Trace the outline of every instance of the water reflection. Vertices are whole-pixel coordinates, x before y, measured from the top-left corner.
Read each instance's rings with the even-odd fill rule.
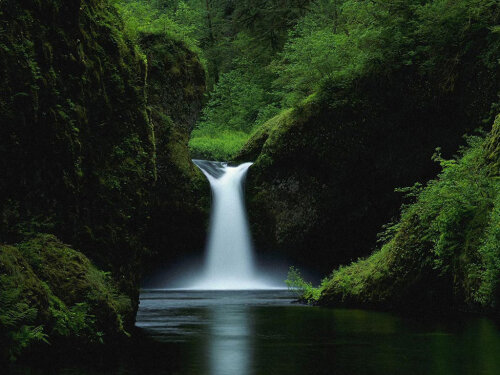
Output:
[[[386,313],[359,310],[318,308],[291,304],[292,298],[286,291],[195,292],[191,291],[143,291],[137,324],[151,340],[141,340],[126,351],[99,356],[95,353],[86,363],[67,361],[61,365],[48,358],[45,366],[25,367],[17,366],[12,373],[19,374],[42,375],[48,374],[101,375],[145,374],[150,375],[300,375],[304,374],[347,375],[496,375],[500,374],[500,328],[487,318],[467,317],[449,318],[443,321],[414,319]]]
[[[236,374],[245,375],[250,374],[250,368],[252,356],[252,346],[250,342],[252,334],[252,329],[247,306],[233,306],[214,307],[211,311],[211,319],[210,338],[208,342],[208,347],[210,367],[210,374],[215,375],[232,375]]]
[[[164,296],[161,320],[171,326],[170,331],[165,331],[165,327],[158,325],[163,341],[183,341],[187,346],[182,350],[189,362],[181,366],[180,374],[208,374],[212,375],[239,374],[284,374],[288,375],[311,374],[361,375],[366,374],[433,374],[437,375],[454,374],[500,374],[500,330],[488,318],[475,318],[449,319],[444,322],[434,321],[421,321],[392,314],[362,310],[317,308],[291,304],[292,297],[285,291],[253,291],[221,292],[171,292]],[[140,319],[147,318],[141,314],[149,304],[141,304]]]

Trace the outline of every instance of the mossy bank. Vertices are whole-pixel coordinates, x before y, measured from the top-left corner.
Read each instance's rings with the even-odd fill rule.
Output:
[[[99,270],[81,253],[60,242],[52,235],[38,235],[33,238],[15,246],[2,245],[0,255],[0,287],[2,291],[0,299],[0,311],[2,355],[14,360],[25,349],[35,342],[42,343],[61,344],[66,340],[71,340],[71,345],[81,345],[106,342],[128,337],[131,326],[125,326],[133,321],[134,307],[130,297],[120,292],[110,274]]]
[[[462,152],[462,156],[455,160],[438,159],[444,169],[437,179],[430,181],[424,188],[417,186],[410,191],[414,202],[403,207],[400,220],[387,228],[384,245],[369,257],[335,270],[331,276],[324,280],[320,290],[318,304],[333,306],[345,305],[416,311],[456,310],[489,312],[497,314],[500,309],[500,211],[500,117],[497,117],[493,130],[484,140],[477,138],[470,140],[470,146]]]

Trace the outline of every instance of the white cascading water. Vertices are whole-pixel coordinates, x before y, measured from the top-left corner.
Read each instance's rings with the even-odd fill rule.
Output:
[[[248,170],[252,163],[248,162],[235,167],[222,162],[199,160],[193,160],[194,164],[198,166],[209,180],[213,195],[212,212],[205,265],[201,275],[190,288],[195,289],[205,289],[209,290],[228,289],[259,289],[268,287],[258,279],[255,268],[251,240],[245,208],[244,200],[243,183]]]

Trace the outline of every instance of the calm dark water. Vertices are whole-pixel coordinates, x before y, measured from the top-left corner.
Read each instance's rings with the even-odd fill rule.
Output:
[[[154,339],[153,344],[138,345],[134,352],[118,354],[111,364],[60,367],[52,369],[52,373],[69,374],[106,374],[257,375],[332,374],[340,375],[373,374],[487,374],[500,375],[500,328],[487,318],[466,317],[449,319],[440,322],[402,317],[386,313],[346,309],[330,309],[292,304],[293,297],[288,291],[210,292],[145,290],[142,294],[137,326]]]

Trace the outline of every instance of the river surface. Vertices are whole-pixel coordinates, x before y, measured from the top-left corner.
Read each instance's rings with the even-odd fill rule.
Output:
[[[500,328],[486,318],[449,319],[440,323],[400,317],[386,313],[347,309],[330,309],[292,304],[293,296],[287,291],[219,291],[215,292],[173,291],[159,291],[149,290],[142,293],[137,325],[162,342],[175,343],[178,349],[173,353],[165,353],[162,362],[169,367],[168,371],[157,373],[225,375],[322,374],[500,374]]]
[[[152,339],[149,344],[137,344],[132,352],[119,353],[101,364],[90,361],[83,365],[52,366],[50,371],[32,370],[17,373],[84,374],[134,374],[221,375],[282,375],[308,374],[350,375],[365,374],[378,375],[447,374],[500,375],[500,327],[487,318],[469,316],[438,321],[404,317],[393,314],[360,310],[311,307],[292,303],[294,297],[289,291],[175,291],[143,290],[136,324]]]

